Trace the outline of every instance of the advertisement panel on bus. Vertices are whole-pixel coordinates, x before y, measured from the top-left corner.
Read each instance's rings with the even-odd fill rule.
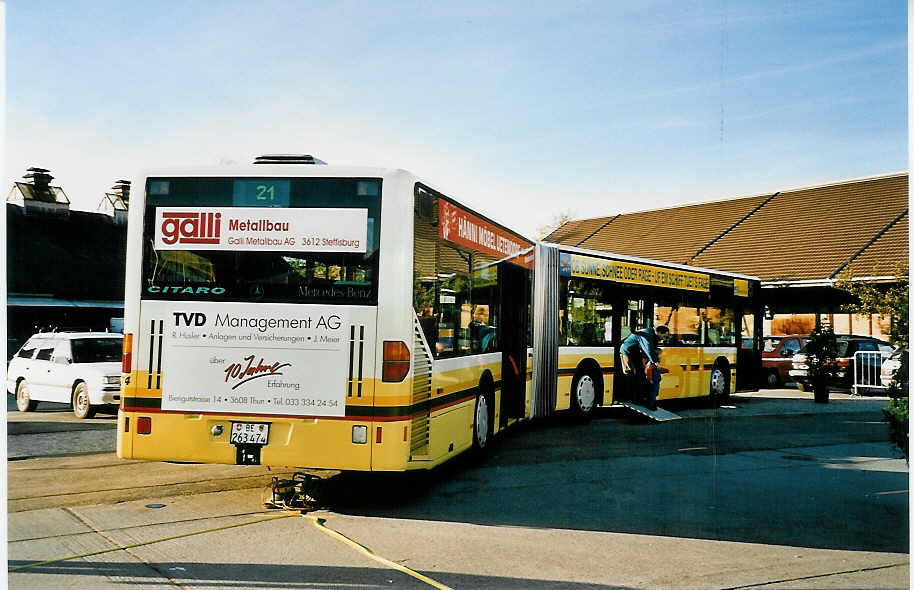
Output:
[[[144,306],[142,324],[150,327],[150,352],[147,376],[149,389],[162,389],[162,410],[290,415],[341,416],[345,414],[345,386],[347,377],[349,320],[346,307],[309,305],[290,306],[277,304],[164,302],[152,301]]]

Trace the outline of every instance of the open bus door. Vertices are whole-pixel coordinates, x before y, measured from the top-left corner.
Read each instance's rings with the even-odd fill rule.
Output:
[[[525,411],[527,361],[527,339],[528,313],[530,298],[529,271],[525,268],[514,263],[506,261],[498,264],[498,299],[500,314],[500,348],[502,352],[502,391],[500,411],[500,425],[504,426],[510,418],[523,418]]]
[[[758,309],[751,307],[746,307],[738,313],[737,321],[740,328],[736,333],[740,336],[737,351],[736,391],[757,391],[763,382],[764,376],[762,371],[761,338],[763,325],[762,316]]]
[[[613,392],[613,400],[619,402],[631,402],[638,401],[638,392],[631,390],[631,383],[622,370],[620,349],[626,337],[637,330],[645,328],[648,324],[649,313],[647,310],[652,309],[652,305],[643,297],[634,295],[613,302],[613,330],[612,339],[614,351],[614,361]]]

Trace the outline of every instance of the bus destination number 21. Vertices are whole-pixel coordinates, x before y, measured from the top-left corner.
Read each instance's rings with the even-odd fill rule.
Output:
[[[275,201],[275,187],[272,185],[256,185],[256,200],[261,201],[267,201],[271,202]]]

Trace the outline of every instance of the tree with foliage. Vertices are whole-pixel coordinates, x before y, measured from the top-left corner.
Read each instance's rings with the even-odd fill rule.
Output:
[[[897,280],[888,284],[852,280],[850,276],[846,274],[839,278],[834,286],[851,294],[856,302],[843,306],[842,310],[850,313],[865,314],[878,314],[891,317],[890,337],[894,344],[908,348],[909,280],[907,267],[900,267],[894,274]],[[904,375],[896,373],[888,388],[889,404],[883,411],[889,424],[889,434],[891,441],[899,447],[907,460],[909,456],[908,432],[909,428],[909,398],[907,366],[903,364]]]
[[[835,287],[848,293],[854,298],[855,302],[843,306],[842,311],[858,314],[877,314],[891,318],[891,330],[890,335],[892,342],[898,345],[908,345],[908,338],[909,280],[907,267],[899,267],[894,274],[895,280],[890,283],[880,283],[867,281],[855,280],[846,273],[840,276],[836,282]]]

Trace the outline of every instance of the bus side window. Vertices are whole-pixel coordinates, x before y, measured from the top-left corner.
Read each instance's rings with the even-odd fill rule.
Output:
[[[438,339],[438,273],[437,269],[438,249],[437,214],[437,200],[425,191],[417,190],[416,197],[416,209],[414,213],[413,274],[413,306],[416,313],[426,341],[432,353],[436,355]]]
[[[612,338],[612,306],[610,302],[609,292],[597,282],[584,279],[576,279],[567,283],[564,310],[560,310],[560,321],[565,320],[564,328],[567,335],[566,344],[570,346],[600,346],[610,342]]]
[[[732,345],[735,343],[734,338],[734,315],[733,310],[728,309],[710,308],[703,310],[706,321],[707,328],[706,337],[706,345],[714,346],[723,345]]]
[[[699,346],[702,342],[702,330],[703,322],[698,308],[682,306],[678,304],[671,305],[661,304],[655,304],[655,325],[666,324],[670,331],[670,336],[667,346]]]
[[[497,304],[497,266],[489,265],[476,269],[473,273],[473,280],[471,296],[472,308],[472,319],[469,325],[470,347],[470,352],[474,354],[492,352],[498,350],[498,341],[496,328],[498,315]]]
[[[469,277],[455,273],[451,273],[442,277],[439,289],[439,318],[436,351],[440,354],[450,356],[462,354],[469,351],[469,325],[471,320],[472,306],[470,302],[470,284]]]

